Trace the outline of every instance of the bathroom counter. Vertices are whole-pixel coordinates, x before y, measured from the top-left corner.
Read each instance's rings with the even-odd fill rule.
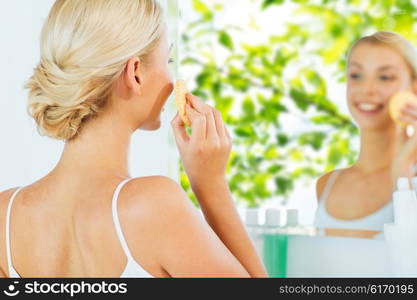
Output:
[[[389,254],[384,237],[382,232],[376,232],[349,230],[331,229],[319,229],[310,227],[310,232],[306,234],[288,234],[287,242],[286,265],[286,277],[311,277],[315,278],[320,277],[392,277]],[[264,262],[269,269],[268,263]],[[279,251],[277,247],[274,251]]]
[[[350,237],[318,236],[288,235],[287,268],[287,277],[392,277],[389,260],[389,256],[384,238],[364,238]]]

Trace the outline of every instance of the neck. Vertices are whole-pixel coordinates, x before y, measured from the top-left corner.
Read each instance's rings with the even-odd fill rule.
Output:
[[[361,131],[359,160],[358,159],[354,167],[358,168],[367,173],[371,173],[377,171],[390,168],[392,159],[392,156],[394,152],[394,127],[389,129],[377,130],[365,130]]]
[[[72,140],[66,142],[62,156],[54,171],[61,174],[80,174],[96,176],[108,175],[112,175],[123,178],[130,177],[129,173],[128,160],[132,131],[127,124],[115,116],[104,115],[86,124],[79,135]]]

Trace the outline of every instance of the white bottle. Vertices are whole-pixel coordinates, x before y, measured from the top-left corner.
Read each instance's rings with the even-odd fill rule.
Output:
[[[392,271],[394,276],[405,277],[417,277],[417,253],[415,250],[417,247],[417,199],[415,190],[411,188],[408,178],[399,178],[397,181],[397,188],[393,195],[394,223],[390,224],[384,224],[384,234],[387,247],[391,262]],[[417,181],[413,178],[411,183],[415,189]]]
[[[265,211],[265,222],[264,227],[263,234],[288,234],[292,229],[296,229],[298,223],[297,212],[290,212],[290,218],[289,216],[290,221],[288,223],[288,215],[287,217],[287,221],[284,227],[281,223],[281,210],[273,208],[270,208]]]
[[[247,231],[251,239],[254,244],[256,250],[260,256],[261,258],[263,254],[263,229],[259,222],[259,209],[255,208],[247,208],[245,212],[245,223]]]
[[[299,210],[297,209],[287,209],[287,218],[285,226],[286,230],[288,234],[303,235],[315,235],[316,233],[316,228],[313,226],[302,226],[299,222]]]
[[[397,190],[393,194],[394,217],[394,221],[396,225],[403,226],[417,226],[417,199],[415,191],[411,189],[410,184],[408,178],[399,178],[397,181]]]
[[[299,224],[298,219],[298,210],[296,209],[287,209],[287,214],[286,227],[298,227]]]
[[[287,234],[300,234],[300,231],[298,219],[298,210],[296,209],[287,209],[286,212],[286,222],[284,226]]]
[[[281,226],[281,213],[279,209],[269,208],[265,210],[265,227],[268,228],[277,228]]]

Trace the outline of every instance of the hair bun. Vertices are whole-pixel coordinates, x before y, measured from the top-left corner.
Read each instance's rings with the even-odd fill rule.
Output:
[[[65,140],[69,140],[75,137],[79,132],[83,122],[97,115],[100,108],[101,102],[92,97],[98,90],[92,88],[91,80],[84,81],[74,80],[56,65],[50,62],[45,63],[44,59],[35,70],[33,75],[28,81],[25,86],[29,90],[28,113],[33,117],[37,124],[39,133],[56,139]]]
[[[86,101],[82,103],[71,107],[55,105],[51,105],[39,102],[29,105],[29,113],[35,120],[38,126],[38,130],[41,135],[46,135],[52,138],[63,140],[70,140],[76,136],[79,133],[82,123],[96,115],[98,113],[98,109],[95,104],[90,101]]]

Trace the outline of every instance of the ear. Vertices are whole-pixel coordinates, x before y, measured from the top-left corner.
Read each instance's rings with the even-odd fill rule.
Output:
[[[136,94],[140,94],[141,93],[142,83],[143,83],[142,76],[142,64],[141,60],[137,57],[130,58],[126,65],[124,75],[124,80],[126,85],[132,92]]]

